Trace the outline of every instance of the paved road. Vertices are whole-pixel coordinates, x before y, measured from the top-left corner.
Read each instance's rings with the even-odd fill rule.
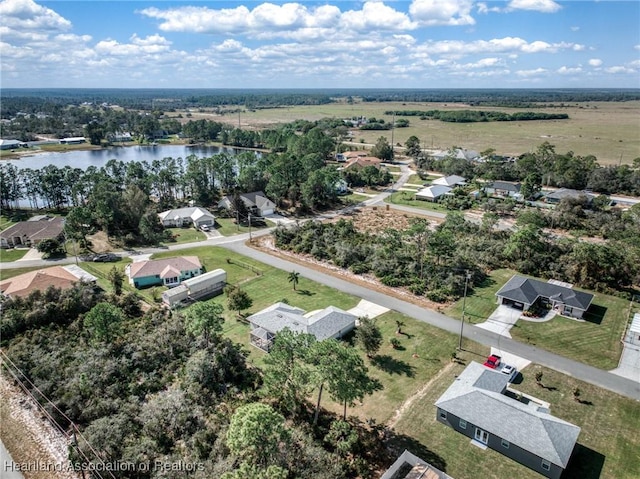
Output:
[[[463,329],[464,337],[490,347],[495,347],[576,378],[640,401],[640,382],[633,381],[587,365],[547,352],[532,345],[524,344],[466,323]],[[240,242],[229,242],[223,246],[233,251],[286,271],[295,270],[305,277],[388,308],[455,334],[460,334],[460,321],[391,296],[386,295],[352,283],[253,249]]]

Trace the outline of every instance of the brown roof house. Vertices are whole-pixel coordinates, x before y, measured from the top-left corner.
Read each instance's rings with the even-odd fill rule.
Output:
[[[11,248],[17,246],[27,246],[34,247],[43,240],[48,239],[58,239],[63,235],[64,222],[64,218],[60,217],[50,217],[46,215],[41,215],[33,217],[26,221],[19,222],[0,232],[0,248]]]
[[[182,256],[177,257],[136,262],[128,264],[125,268],[130,284],[138,288],[158,285],[170,287],[178,286],[184,280],[196,277],[203,273],[203,268],[197,256]]]
[[[0,293],[6,297],[24,297],[36,290],[44,291],[50,287],[62,289],[68,289],[72,288],[74,284],[81,280],[87,282],[95,283],[96,277],[86,272],[79,267],[74,265],[67,266],[56,266],[39,270],[33,271],[7,279],[0,282]]]
[[[370,156],[360,157],[360,156],[348,160],[344,167],[345,169],[354,168],[363,168],[367,166],[373,166],[379,169],[383,161],[379,158]]]

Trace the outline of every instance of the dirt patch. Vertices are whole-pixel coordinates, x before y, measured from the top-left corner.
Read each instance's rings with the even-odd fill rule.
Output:
[[[388,229],[402,231],[408,229],[413,218],[426,218],[423,216],[402,212],[390,208],[373,206],[369,208],[359,208],[354,210],[347,218],[353,221],[356,229],[361,232],[372,234],[379,234]],[[439,223],[441,220],[429,217],[428,221]],[[330,222],[336,222],[345,216],[330,220]]]
[[[310,255],[299,254],[277,248],[271,235],[265,235],[246,243],[250,247],[260,250],[270,255],[279,257],[288,261],[300,264],[311,269],[340,278],[386,295],[394,297],[417,305],[423,307],[441,312],[449,305],[446,303],[436,303],[424,297],[419,297],[404,288],[396,288],[385,286],[372,274],[364,274],[358,275],[330,263],[319,261],[314,258]]]
[[[48,471],[44,466],[37,470],[22,471],[23,476],[27,479],[79,479],[79,476],[70,472],[54,470],[68,464],[68,440],[46,420],[33,402],[16,386],[4,376],[0,374],[0,430],[3,443],[11,455],[15,463],[35,463],[50,467]]]
[[[102,231],[99,231],[93,235],[87,236],[87,239],[90,243],[90,248],[93,252],[98,253],[102,253],[114,251],[111,244],[108,240],[106,233]]]
[[[455,363],[451,362],[444,367],[421,388],[404,402],[395,412],[394,416],[388,421],[387,427],[390,429],[394,428],[397,423],[405,412],[409,409],[414,402],[424,396],[434,382],[438,381],[442,376],[453,368],[454,364]]]

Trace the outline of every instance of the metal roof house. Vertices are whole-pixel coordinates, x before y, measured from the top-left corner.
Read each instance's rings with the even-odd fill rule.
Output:
[[[452,188],[442,185],[433,185],[422,189],[415,194],[416,199],[420,199],[428,201],[435,202],[443,196],[451,192]]]
[[[546,282],[518,275],[514,275],[496,294],[498,304],[505,304],[525,311],[537,302],[550,306],[557,312],[562,315],[575,318],[582,318],[584,313],[589,307],[594,297],[592,294],[575,290],[569,287],[553,282]]]
[[[214,270],[192,278],[184,280],[181,284],[162,293],[162,300],[167,306],[172,307],[183,301],[207,298],[215,295],[221,293],[226,283],[227,274],[225,270],[221,269]]]
[[[585,191],[581,191],[570,189],[563,188],[552,192],[545,195],[544,200],[548,203],[553,204],[557,204],[563,199],[567,198],[578,199],[582,197],[586,199],[586,204],[591,204],[596,195]]]
[[[456,175],[449,175],[451,176],[441,177],[432,181],[432,185],[440,185],[450,187],[461,186],[466,185],[466,178]]]
[[[472,361],[436,402],[438,421],[471,438],[473,443],[482,448],[488,447],[549,478],[557,479],[567,467],[580,432],[579,427],[551,415],[545,404],[535,402],[535,398],[527,398],[526,403],[517,399],[517,393],[507,389],[509,377],[501,372],[490,369]]]
[[[521,183],[517,182],[499,181],[495,181],[486,184],[483,189],[489,195],[499,197],[508,197],[519,198],[523,195],[520,194],[521,187]]]
[[[277,334],[285,328],[297,333],[311,334],[319,341],[332,338],[340,338],[354,329],[357,317],[339,308],[331,306],[307,316],[304,310],[279,302],[248,317],[251,328],[250,339],[251,344],[268,353]]]

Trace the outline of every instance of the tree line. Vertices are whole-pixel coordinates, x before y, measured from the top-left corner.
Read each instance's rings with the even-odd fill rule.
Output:
[[[545,214],[534,210],[523,210],[517,218],[517,228],[513,231],[495,229],[498,215],[490,212],[485,214],[481,224],[475,224],[465,220],[460,212],[450,212],[443,223],[434,225],[423,219],[413,219],[410,226],[402,231],[390,229],[374,234],[357,231],[352,221],[342,219],[335,223],[309,222],[288,227],[280,226],[273,232],[277,247],[297,253],[307,254],[358,274],[373,273],[384,285],[404,288],[416,295],[423,295],[432,301],[441,302],[456,300],[463,295],[466,274],[471,274],[470,287],[483,281],[487,271],[507,267],[532,276],[563,280],[584,288],[616,293],[640,284],[640,245],[637,240],[640,236],[640,205],[634,206],[630,211],[613,217],[603,225],[603,216],[583,220],[585,225],[590,222],[592,228],[606,231],[608,241],[604,243],[577,240],[570,238],[555,239],[543,230],[546,225],[552,223],[565,226],[575,212],[571,203],[567,201],[552,213]]]
[[[433,110],[422,111],[420,110],[399,110],[395,111],[386,111],[385,115],[408,116],[417,116],[421,119],[435,119],[446,122],[470,123],[475,122],[510,121],[558,120],[559,119],[568,119],[570,115],[563,113],[553,113],[533,112],[529,111],[525,112],[508,113],[495,111],[471,110],[457,110],[453,111]]]

